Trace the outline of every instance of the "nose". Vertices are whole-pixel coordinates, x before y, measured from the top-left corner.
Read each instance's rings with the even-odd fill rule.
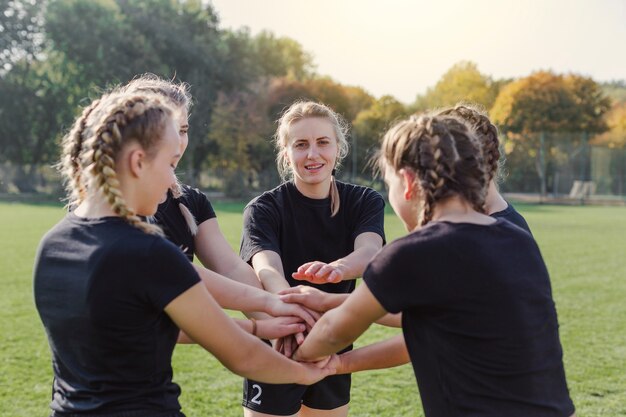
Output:
[[[317,146],[318,145],[314,144],[309,147],[307,155],[308,159],[315,159],[319,152],[318,151]]]

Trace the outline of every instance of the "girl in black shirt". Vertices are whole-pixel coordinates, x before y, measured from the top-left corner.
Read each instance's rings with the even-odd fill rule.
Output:
[[[336,113],[326,106],[312,102],[295,102],[281,117],[276,135],[279,169],[284,178],[292,175],[292,179],[261,195],[249,203],[244,211],[244,225],[240,254],[245,261],[252,264],[266,290],[274,293],[298,284],[303,281],[326,292],[349,293],[355,288],[355,278],[360,277],[372,256],[381,248],[383,241],[384,201],[378,193],[369,188],[341,182],[334,179],[334,170],[347,152],[346,128]],[[264,415],[335,416],[347,416],[350,397],[350,375],[332,376],[311,386],[262,384],[257,381],[247,380],[244,385],[244,416]],[[278,342],[289,357],[295,344],[291,337]]]
[[[242,311],[253,320],[260,319],[257,323],[259,334],[267,334],[266,330],[275,333],[291,334],[301,330],[303,320],[312,325],[315,319],[312,315],[300,306],[285,304],[275,295],[264,291],[252,268],[233,251],[220,229],[216,215],[210,202],[202,192],[176,180],[169,189],[165,199],[158,207],[153,219],[163,230],[166,237],[183,251],[189,260],[193,261],[195,254],[206,268],[196,268],[211,294],[223,308]],[[192,98],[187,84],[162,79],[152,74],[145,74],[134,79],[117,90],[126,93],[153,93],[165,98],[177,111],[177,119],[179,126],[180,148],[181,159],[189,143],[188,133],[189,127],[188,117]],[[277,317],[272,319],[268,314]]]
[[[63,173],[67,177],[70,204],[75,208],[44,237],[39,247],[34,270],[34,292],[36,305],[47,334],[52,353],[54,377],[51,406],[52,416],[95,415],[102,417],[182,416],[178,399],[181,390],[172,380],[171,356],[180,330],[215,355],[227,367],[238,374],[276,383],[285,382],[313,383],[329,374],[329,369],[303,365],[287,359],[242,330],[219,308],[200,280],[196,271],[176,246],[164,239],[158,226],[146,223],[141,216],[152,216],[174,180],[174,168],[180,157],[180,139],[173,109],[158,97],[146,94],[112,94],[103,97],[85,109],[63,143]]]
[[[364,272],[364,283],[341,306],[323,315],[294,356],[300,360],[311,360],[337,351],[353,341],[386,312],[402,313],[403,333],[416,376],[426,416],[545,416],[568,417],[574,412],[565,381],[557,319],[548,274],[537,246],[530,234],[508,222],[487,216],[484,211],[489,175],[478,140],[461,119],[443,116],[408,119],[396,125],[384,136],[380,158],[380,165],[389,189],[390,203],[410,233],[390,244],[378,253]]]

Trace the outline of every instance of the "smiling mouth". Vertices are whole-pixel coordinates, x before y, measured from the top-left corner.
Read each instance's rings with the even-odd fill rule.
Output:
[[[314,164],[316,165],[311,165],[305,166],[305,169],[308,170],[316,170],[320,169],[325,165],[323,164]]]

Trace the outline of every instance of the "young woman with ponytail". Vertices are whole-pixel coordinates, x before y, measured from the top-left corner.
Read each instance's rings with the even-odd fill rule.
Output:
[[[144,221],[146,216],[152,216],[174,180],[174,169],[181,155],[178,128],[173,109],[159,97],[145,94],[111,94],[102,98],[84,111],[64,141],[62,165],[73,210],[44,236],[38,249],[34,271],[34,291],[35,303],[47,334],[52,354],[54,377],[51,402],[52,416],[147,417],[183,417],[178,400],[180,389],[172,380],[171,356],[181,329],[189,337],[215,355],[227,368],[241,375],[275,383],[294,382],[310,384],[332,373],[330,368],[299,364],[284,357],[244,331],[219,308],[201,281],[195,269],[178,248],[164,238],[159,227]]]
[[[351,343],[375,321],[387,313],[401,313],[405,345],[400,337],[334,357],[338,372],[379,367],[402,363],[408,355],[413,365],[426,417],[473,416],[510,416],[567,417],[573,415],[574,409],[566,384],[557,319],[548,273],[536,243],[529,233],[507,221],[487,216],[484,208],[491,171],[485,164],[479,140],[463,121],[451,116],[442,115],[413,118],[398,123],[384,135],[379,163],[389,190],[389,200],[394,210],[404,223],[409,234],[389,244],[376,255],[364,273],[364,283],[337,308],[324,314],[294,355],[297,360],[310,360],[336,352]],[[395,363],[382,355],[394,356]]]
[[[251,263],[265,289],[275,293],[304,281],[326,292],[347,293],[354,290],[356,278],[361,276],[369,260],[382,246],[384,239],[383,221],[384,202],[381,196],[372,189],[336,181],[334,171],[347,153],[346,127],[337,114],[325,105],[313,102],[296,102],[289,107],[280,118],[275,136],[278,168],[285,182],[251,201],[244,210],[244,224],[240,254],[245,261]],[[272,385],[250,380],[244,381],[244,416],[292,415],[307,416],[347,416],[350,390],[350,375],[327,378],[309,387],[294,385]],[[278,341],[278,348],[289,356],[297,344],[292,337]]]

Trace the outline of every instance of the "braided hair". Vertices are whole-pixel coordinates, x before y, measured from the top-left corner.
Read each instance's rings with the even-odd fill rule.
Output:
[[[322,118],[328,120],[332,125],[337,139],[338,153],[332,175],[330,195],[331,199],[331,217],[335,216],[339,210],[340,204],[340,199],[339,194],[335,180],[335,169],[340,166],[341,162],[349,152],[349,145],[346,137],[349,129],[347,124],[340,115],[324,104],[308,101],[296,101],[284,112],[278,121],[278,126],[275,136],[275,144],[277,151],[277,165],[279,173],[282,179],[285,180],[292,174],[287,158],[285,150],[289,140],[289,129],[292,124],[298,121],[309,118]]]
[[[62,151],[63,157],[58,167],[67,179],[66,190],[68,194],[68,207],[78,205],[86,196],[85,186],[82,180],[79,158],[83,143],[83,135],[88,117],[98,105],[100,101],[99,99],[94,101],[82,111],[82,113],[75,122],[71,130],[62,140]]]
[[[87,193],[101,192],[115,213],[132,225],[148,233],[155,234],[163,234],[158,226],[146,222],[127,206],[120,189],[120,185],[116,171],[115,160],[122,148],[130,141],[136,141],[150,154],[155,152],[156,145],[160,141],[167,122],[173,115],[173,110],[156,95],[112,93],[103,97],[84,110],[71,132],[64,140],[63,157],[65,168],[63,172],[68,181],[68,191],[73,198],[73,204],[78,204],[83,201]]]
[[[458,195],[468,202],[476,212],[484,213],[484,205],[487,188],[487,174],[480,145],[477,138],[463,121],[453,116],[433,116],[412,117],[396,124],[384,136],[378,162],[382,171],[387,164],[397,172],[401,169],[411,169],[416,175],[416,182],[420,189],[419,202],[418,224],[423,226],[432,220],[433,210],[437,203],[450,197]]]
[[[492,123],[484,111],[477,106],[471,104],[459,103],[455,107],[443,110],[438,114],[455,116],[467,122],[474,131],[480,142],[482,147],[485,163],[488,169],[489,180],[496,179],[500,177],[501,156],[499,139],[497,127]]]
[[[177,108],[184,109],[188,115],[192,102],[192,97],[189,91],[189,85],[184,82],[176,82],[160,78],[156,74],[147,73],[140,76],[136,77],[127,84],[117,89],[121,92],[128,93],[154,93],[167,99],[171,104]],[[195,218],[187,206],[178,201],[178,206],[190,232],[194,236],[197,234],[198,226]],[[183,191],[182,185],[177,178],[170,188],[173,197],[178,200],[182,195]]]

